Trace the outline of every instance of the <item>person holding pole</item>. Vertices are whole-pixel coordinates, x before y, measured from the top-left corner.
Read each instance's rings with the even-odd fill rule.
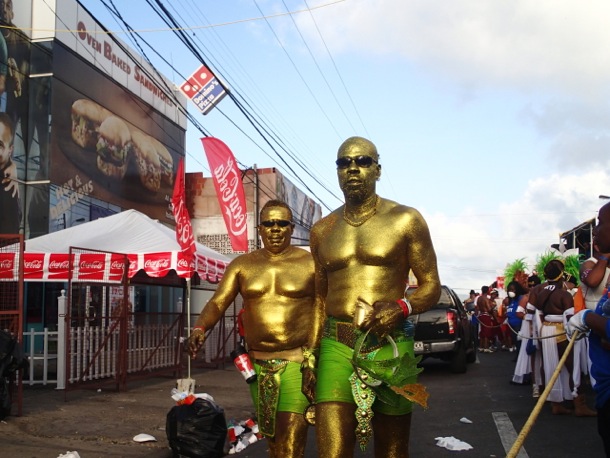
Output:
[[[606,291],[601,297],[594,311],[587,308],[578,312],[568,321],[567,332],[571,335],[578,331],[579,337],[589,335],[589,354],[591,361],[591,375],[595,381],[594,390],[596,394],[595,406],[598,414],[597,416],[598,432],[603,442],[606,456],[610,458],[610,325],[610,301],[608,301],[608,288],[606,284]],[[610,202],[600,208],[598,215],[598,223],[593,230],[594,244],[601,253],[610,253]]]
[[[304,414],[314,400],[315,378],[315,345],[319,332],[315,325],[320,322],[314,307],[314,265],[310,252],[290,245],[294,227],[291,210],[286,203],[271,199],[261,208],[259,230],[264,248],[237,257],[229,265],[213,296],[203,309],[194,326],[186,347],[193,359],[204,343],[206,330],[210,330],[220,319],[239,293],[243,297],[244,311],[242,315],[244,338],[257,375],[257,381],[249,385],[257,412],[260,432],[268,439],[271,458],[303,457],[308,427]]]
[[[546,386],[557,365],[558,361],[567,350],[568,342],[564,327],[564,312],[573,309],[573,296],[564,288],[564,262],[560,259],[551,259],[544,268],[545,282],[530,291],[529,302],[537,308],[541,313],[542,324],[540,332],[542,346],[543,366]],[[565,370],[560,375],[549,394],[548,399],[551,403],[553,415],[559,415],[574,414],[581,417],[596,416],[596,412],[588,408],[585,396],[574,382],[573,372],[574,370],[573,353],[569,353],[565,365]],[[562,401],[574,399],[574,411],[565,407]]]
[[[408,457],[412,404],[408,399],[420,402],[415,397],[405,399],[404,392],[414,385],[415,375],[406,375],[412,385],[403,385],[402,381],[390,380],[399,373],[415,366],[417,361],[413,356],[413,325],[406,317],[427,310],[438,301],[440,290],[436,256],[426,222],[417,210],[380,197],[376,193],[376,183],[382,175],[378,152],[374,144],[365,138],[351,136],[339,148],[336,161],[338,181],[346,203],[316,223],[312,229],[310,240],[316,273],[316,300],[326,314],[321,344],[316,391],[316,425],[317,447],[320,457],[353,457],[356,440],[363,449],[374,434],[375,457]],[[405,292],[411,270],[419,283],[414,293],[407,300]],[[392,359],[396,364],[391,369],[375,371],[375,363],[389,364]]]

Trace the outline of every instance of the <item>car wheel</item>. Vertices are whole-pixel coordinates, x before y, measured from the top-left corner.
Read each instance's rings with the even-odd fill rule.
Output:
[[[451,371],[455,373],[465,373],[467,369],[466,352],[465,346],[462,341],[458,346],[456,350],[451,359],[450,364]]]

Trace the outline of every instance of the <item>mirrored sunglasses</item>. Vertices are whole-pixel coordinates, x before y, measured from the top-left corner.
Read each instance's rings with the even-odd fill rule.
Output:
[[[261,221],[261,225],[265,227],[270,228],[277,224],[280,227],[285,227],[290,226],[291,222],[287,220],[268,220],[266,221]]]
[[[355,162],[358,167],[369,168],[373,163],[377,163],[377,160],[369,156],[359,155],[361,156],[351,157],[347,156],[338,158],[335,162],[339,169],[344,169],[350,167],[352,161]]]

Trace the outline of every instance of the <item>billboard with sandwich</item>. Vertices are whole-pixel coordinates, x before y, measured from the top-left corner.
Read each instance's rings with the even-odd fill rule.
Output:
[[[52,109],[53,127],[51,139],[51,168],[49,178],[59,189],[51,199],[50,219],[54,219],[84,197],[89,196],[125,209],[133,208],[161,221],[174,223],[170,203],[177,164],[184,153],[185,130],[100,71],[57,42],[53,54],[54,75],[52,97]]]

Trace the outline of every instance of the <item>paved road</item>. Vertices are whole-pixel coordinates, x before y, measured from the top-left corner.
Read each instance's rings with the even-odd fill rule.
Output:
[[[106,457],[138,457],[171,458],[164,432],[165,417],[172,404],[169,393],[176,381],[170,378],[157,378],[130,384],[129,391],[120,394],[109,390],[77,390],[66,394],[47,388],[25,388],[24,417],[9,417],[8,421],[0,423],[0,455],[9,457],[55,458],[69,450],[77,451],[82,458]],[[529,387],[509,385],[514,363],[512,353],[480,354],[480,363],[470,365],[467,374],[452,374],[446,365],[436,360],[428,360],[423,363],[425,370],[419,380],[426,385],[430,395],[428,411],[415,406],[412,428],[410,451],[412,457],[452,457],[459,456],[482,457],[504,457],[536,404]],[[596,419],[551,415],[550,407],[545,405],[526,440],[519,458],[561,456],[587,456],[591,458],[604,456],[596,428]],[[227,418],[246,419],[250,414],[251,408],[243,378],[228,364],[225,370],[194,372],[199,392],[209,392],[225,410]],[[471,445],[473,450],[457,452],[437,447],[435,437],[454,437]],[[246,458],[267,457],[265,441],[259,441],[235,456]],[[134,443],[131,438],[138,433],[153,434],[159,441],[145,444]],[[317,457],[313,427],[309,436],[306,458]],[[356,450],[355,457],[373,457],[372,447],[365,453]],[[459,422],[462,417],[472,420],[472,425]]]

